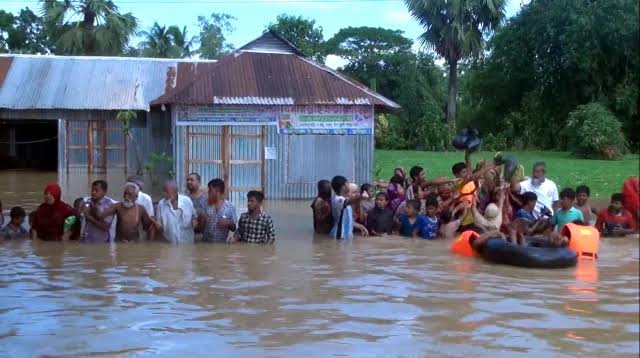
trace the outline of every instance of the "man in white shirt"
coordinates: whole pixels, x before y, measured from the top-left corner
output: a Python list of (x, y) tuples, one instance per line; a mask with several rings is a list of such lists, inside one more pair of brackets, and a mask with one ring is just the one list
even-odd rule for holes
[(543, 162), (536, 162), (533, 166), (533, 172), (531, 177), (519, 183), (512, 184), (512, 191), (519, 194), (523, 194), (526, 192), (534, 192), (537, 196), (537, 202), (533, 212), (534, 217), (537, 219), (541, 217), (543, 208), (547, 208), (552, 216), (554, 208), (559, 200), (559, 194), (557, 186), (552, 180), (545, 178), (546, 170), (546, 164)]
[(178, 187), (176, 181), (168, 181), (164, 183), (163, 199), (158, 203), (157, 212), (157, 218), (155, 226), (157, 232), (161, 235), (168, 241), (175, 243), (193, 243), (194, 239), (194, 227), (196, 223), (196, 212), (190, 198), (186, 196), (178, 194)]

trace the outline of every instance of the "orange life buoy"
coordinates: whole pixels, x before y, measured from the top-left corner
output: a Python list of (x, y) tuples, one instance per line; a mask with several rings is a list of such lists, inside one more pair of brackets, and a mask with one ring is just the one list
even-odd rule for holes
[(578, 255), (578, 259), (588, 259), (593, 260), (597, 259), (598, 252), (599, 248), (600, 234), (594, 227), (569, 223), (564, 226), (561, 231), (562, 235), (569, 238), (569, 248), (575, 251)]
[(469, 230), (462, 232), (460, 236), (452, 243), (451, 248), (451, 252), (465, 256), (477, 256), (478, 254), (473, 248), (471, 244), (471, 240), (478, 238), (480, 235), (474, 231)]

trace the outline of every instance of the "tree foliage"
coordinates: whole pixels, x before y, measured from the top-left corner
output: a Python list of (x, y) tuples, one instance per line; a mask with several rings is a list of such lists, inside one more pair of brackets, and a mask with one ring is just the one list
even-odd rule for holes
[(209, 17), (199, 16), (198, 19), (200, 30), (199, 40), (200, 44), (200, 48), (198, 52), (202, 58), (209, 59), (217, 59), (229, 53), (233, 50), (233, 46), (227, 41), (226, 36), (234, 30), (232, 23), (236, 18), (227, 14), (212, 13)]
[(127, 46), (131, 37), (135, 35), (138, 24), (137, 18), (130, 13), (121, 14), (113, 1), (109, 0), (42, 0), (42, 10), (45, 26), (48, 34), (56, 46), (55, 54), (74, 55), (121, 55)]
[(140, 43), (139, 50), (139, 54), (144, 57), (171, 58), (182, 58), (189, 57), (193, 53), (192, 49), (194, 38), (189, 39), (186, 27), (180, 28), (176, 26), (161, 26), (156, 22), (149, 31), (144, 31), (139, 34), (145, 39)]
[(326, 55), (324, 49), (324, 40), (322, 27), (316, 25), (316, 21), (311, 19), (307, 19), (300, 16), (294, 16), (285, 14), (277, 15), (276, 23), (271, 23), (267, 28), (281, 36), (298, 48), (307, 56), (319, 62), (324, 62)]
[(52, 47), (45, 33), (42, 18), (28, 8), (21, 9), (17, 16), (7, 12), (0, 10), (0, 52), (4, 52), (30, 54), (47, 54), (51, 52)]
[(590, 103), (588, 104), (579, 106), (569, 114), (566, 131), (568, 149), (575, 155), (581, 157), (592, 157), (607, 159), (620, 159), (626, 150), (626, 142), (621, 130), (621, 125), (617, 118), (604, 106), (598, 103)]
[(402, 111), (377, 118), (377, 131), (376, 142), (379, 147), (398, 149), (413, 149), (417, 148), (439, 150), (445, 149), (448, 141), (441, 130), (446, 130), (444, 119), (445, 88), (442, 68), (435, 64), (433, 56), (423, 53), (414, 53), (412, 49), (413, 41), (403, 36), (403, 31), (369, 27), (349, 27), (341, 30), (328, 41), (326, 47), (328, 53), (340, 56), (349, 62), (340, 70), (355, 79), (374, 88), (380, 93), (400, 104)]
[(400, 83), (399, 73), (402, 67), (416, 55), (411, 52), (412, 41), (403, 36), (403, 31), (369, 27), (350, 27), (339, 30), (325, 45), (328, 53), (339, 56), (349, 62), (340, 70), (365, 84), (373, 87), (381, 93), (393, 98), (393, 91), (399, 87)]
[(456, 119), (457, 85), (457, 66), (459, 61), (463, 59), (477, 57), (483, 50), (485, 36), (489, 35), (504, 20), (506, 0), (452, 0), (448, 1), (436, 0), (404, 0), (411, 14), (425, 28), (425, 32), (419, 37), (422, 43), (432, 49), (447, 62), (449, 69), (449, 86), (447, 112), (447, 121), (453, 129)]
[(557, 133), (565, 133), (569, 113), (579, 106), (592, 102), (600, 102), (621, 120), (624, 132), (630, 141), (637, 144), (640, 131), (638, 120), (638, 90), (640, 61), (638, 43), (638, 2), (631, 0), (608, 1), (557, 0), (537, 0), (525, 5), (519, 13), (494, 35), (490, 42), (490, 56), (472, 65), (462, 81), (463, 122), (482, 128), (484, 132), (502, 132), (511, 141), (510, 145), (548, 149), (566, 149), (568, 138)]

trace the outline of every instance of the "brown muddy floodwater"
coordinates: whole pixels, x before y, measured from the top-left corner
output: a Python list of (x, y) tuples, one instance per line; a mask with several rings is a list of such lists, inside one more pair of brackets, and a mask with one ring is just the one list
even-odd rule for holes
[[(268, 208), (276, 223), (277, 240), (274, 246), (196, 244), (186, 247), (155, 243), (119, 245), (84, 245), (76, 243), (33, 243), (27, 240), (0, 243), (0, 356), (22, 357), (43, 356), (193, 357), (202, 356), (280, 357), (353, 356), (362, 357), (423, 356), (637, 356), (639, 352), (639, 267), (638, 238), (602, 240), (598, 262), (581, 262), (577, 268), (557, 270), (533, 270), (487, 264), (481, 260), (450, 255), (448, 242), (390, 238), (358, 239), (347, 243), (312, 235), (308, 202), (271, 202)], [(58, 178), (55, 174), (42, 174), (16, 179), (0, 172), (0, 199), (14, 206), (22, 196), (26, 206), (37, 203), (44, 183)], [(86, 178), (67, 181), (60, 177), (68, 201), (87, 189)], [(24, 195), (11, 195), (12, 190)]]

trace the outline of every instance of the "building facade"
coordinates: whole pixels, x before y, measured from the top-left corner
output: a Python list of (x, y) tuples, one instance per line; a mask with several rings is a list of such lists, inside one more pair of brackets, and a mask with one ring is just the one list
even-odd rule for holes
[[(149, 102), (166, 91), (168, 74), (175, 70), (180, 60), (104, 57), (13, 55), (0, 55), (0, 161), (4, 168), (22, 167), (63, 171), (77, 171), (102, 172), (109, 170), (122, 170), (137, 171), (139, 158), (144, 162), (150, 153), (172, 153), (170, 115), (158, 109), (151, 110)], [(123, 133), (122, 123), (115, 119), (119, 111), (134, 111), (137, 115), (131, 124), (132, 141)], [(214, 63), (210, 61), (200, 65)]]
[(274, 199), (301, 199), (316, 196), (317, 181), (342, 175), (359, 184), (372, 181), (374, 146), (374, 116), (376, 110), (398, 110), (398, 105), (336, 71), (307, 59), (293, 46), (275, 34), (267, 32), (262, 36), (220, 60), (205, 72), (194, 73), (192, 66), (178, 65), (177, 76), (182, 80), (151, 104), (171, 112), (174, 141), (174, 154), (177, 158), (175, 170), (179, 183), (183, 185), (190, 172), (198, 172), (205, 182), (213, 178), (225, 178), (231, 199), (239, 200), (250, 190), (263, 190), (267, 197)]
[[(316, 182), (340, 174), (357, 183), (372, 181), (374, 146), (374, 118), (377, 111), (398, 110), (399, 105), (336, 71), (307, 58), (295, 47), (274, 33), (268, 32), (218, 61), (201, 61), (129, 58), (0, 55), (0, 162), (24, 166), (71, 172), (75, 171), (104, 172), (115, 170), (134, 172), (154, 153), (165, 153), (173, 158), (173, 171), (179, 184), (184, 187), (188, 173), (195, 172), (201, 174), (204, 184), (214, 178), (224, 178), (232, 200), (241, 200), (249, 190), (262, 190), (270, 199), (303, 199), (316, 195)], [(131, 124), (131, 136), (127, 135), (116, 117), (120, 111), (132, 111), (137, 114)]]

